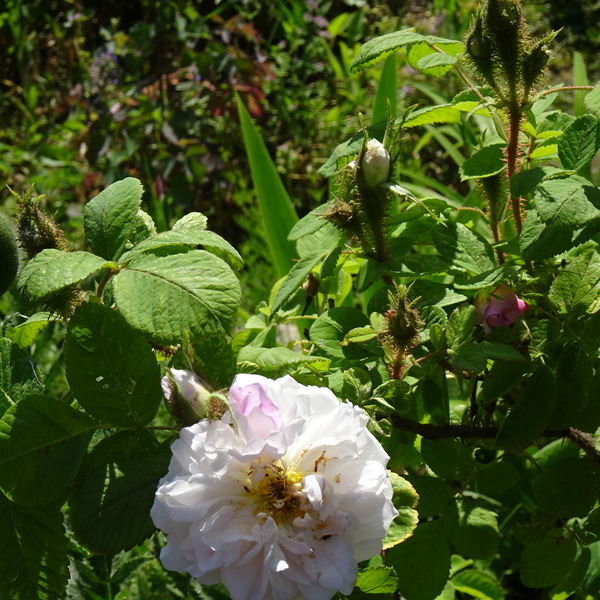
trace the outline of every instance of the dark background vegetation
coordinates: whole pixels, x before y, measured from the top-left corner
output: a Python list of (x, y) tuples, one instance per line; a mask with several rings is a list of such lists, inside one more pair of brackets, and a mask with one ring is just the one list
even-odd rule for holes
[[(32, 183), (76, 244), (81, 242), (81, 206), (114, 180), (130, 175), (141, 179), (146, 189), (145, 207), (161, 230), (188, 211), (201, 211), (209, 217), (209, 226), (239, 248), (249, 265), (242, 277), (246, 292), (244, 306), (251, 310), (265, 295), (275, 277), (263, 240), (234, 100), (236, 91), (255, 119), (300, 216), (327, 199), (327, 182), (316, 172), (335, 146), (355, 131), (359, 111), (369, 118), (379, 72), (377, 68), (355, 75), (348, 68), (361, 43), (374, 36), (409, 26), (444, 37), (462, 37), (477, 4), (475, 0), (418, 0), (369, 3), (364, 0), (224, 0), (218, 3), (189, 0), (105, 0), (3, 0), (0, 6), (0, 202), (8, 213), (14, 213), (14, 202), (4, 184), (20, 192)], [(534, 2), (524, 3), (534, 34), (563, 27), (556, 44), (551, 80), (571, 83), (572, 51), (582, 52), (590, 82), (597, 78), (600, 43), (600, 8), (593, 0)], [(450, 156), (436, 139), (418, 144), (423, 131), (410, 130), (403, 159), (407, 168), (463, 192)], [(444, 96), (399, 60), (399, 109), (415, 103), (431, 104)], [(470, 151), (468, 137), (459, 132), (449, 141), (464, 156)], [(450, 74), (441, 86), (448, 97), (461, 86)]]

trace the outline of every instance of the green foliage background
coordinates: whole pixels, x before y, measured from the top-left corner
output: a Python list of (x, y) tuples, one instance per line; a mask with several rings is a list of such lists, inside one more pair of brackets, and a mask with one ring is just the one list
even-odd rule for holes
[[(34, 549), (36, 535), (61, 540), (59, 509), (51, 502), (71, 491), (71, 515), (79, 540), (67, 540), (72, 569), (66, 598), (226, 598), (221, 588), (202, 589), (186, 577), (164, 572), (155, 557), (163, 541), (143, 519), (131, 526), (125, 540), (102, 535), (103, 525), (81, 499), (100, 485), (99, 469), (110, 461), (129, 477), (124, 484), (143, 491), (133, 508), (143, 515), (168, 458), (169, 433), (152, 436), (112, 428), (170, 423), (157, 386), (145, 390), (129, 377), (89, 384), (115, 361), (141, 379), (156, 380), (156, 362), (143, 337), (132, 335), (131, 326), (161, 347), (181, 340), (181, 331), (200, 323), (223, 372), (207, 373), (224, 386), (235, 368), (231, 350), (223, 346), (224, 333), (267, 297), (279, 273), (268, 251), (241, 134), (236, 92), (261, 133), (299, 217), (328, 199), (328, 184), (317, 172), (338, 143), (355, 133), (359, 111), (370, 116), (380, 67), (354, 74), (349, 67), (365, 40), (409, 26), (443, 37), (460, 38), (476, 3), (454, 2), (369, 4), (361, 2), (178, 2), (92, 3), (7, 0), (0, 14), (0, 41), (8, 60), (0, 65), (0, 181), (22, 192), (32, 182), (77, 248), (67, 256), (46, 251), (44, 258), (58, 265), (52, 277), (31, 262), (19, 282), (34, 301), (68, 285), (85, 283), (104, 269), (121, 268), (105, 291), (120, 313), (89, 303), (70, 320), (66, 345), (64, 324), (42, 316), (18, 330), (18, 313), (32, 314), (31, 306), (11, 291), (0, 300), (3, 334), (9, 331), (15, 345), (0, 346), (4, 390), (13, 402), (26, 399), (4, 419), (33, 452), (65, 443), (45, 474), (58, 485), (45, 485), (47, 504), (21, 506), (19, 501), (27, 497), (39, 476), (29, 455), (3, 456), (2, 487), (15, 493), (0, 513), (22, 510), (13, 519), (30, 524), (22, 532)], [(568, 576), (598, 559), (598, 545), (591, 545), (598, 528), (597, 508), (587, 517), (584, 549), (559, 528), (548, 531), (546, 522), (517, 523), (517, 540), (524, 545), (519, 583), (509, 556), (514, 539), (501, 540), (498, 532), (513, 516), (504, 514), (502, 523), (467, 497), (456, 498), (447, 481), (468, 479), (477, 493), (505, 506), (538, 502), (542, 511), (534, 516), (580, 517), (593, 507), (598, 491), (579, 484), (592, 476), (590, 464), (569, 446), (550, 443), (535, 453), (532, 459), (548, 469), (542, 477), (521, 456), (489, 461), (482, 447), (473, 458), (458, 441), (423, 441), (419, 451), (432, 471), (408, 477), (422, 498), (418, 514), (425, 519), (444, 512), (443, 520), (424, 521), (408, 541), (388, 551), (388, 562), (402, 579), (406, 597), (426, 595), (450, 572), (447, 596), (502, 598), (500, 585), (487, 569), (500, 543), (506, 545), (498, 568), (513, 596), (564, 583), (554, 597), (569, 597)], [(271, 376), (298, 367), (307, 383), (315, 383), (330, 363), (354, 365), (343, 378), (331, 376), (326, 383), (358, 404), (367, 398), (410, 414), (401, 389), (389, 390), (374, 367), (366, 381), (358, 361), (376, 356), (380, 349), (361, 345), (362, 337), (340, 344), (351, 330), (368, 337), (370, 322), (354, 311), (348, 272), (334, 271), (340, 254), (335, 235), (324, 231), (313, 252), (303, 252), (291, 275), (232, 340), (239, 371), (249, 367)], [(458, 78), (448, 74), (437, 89), (398, 54), (399, 112), (421, 102), (402, 145), (399, 174), (407, 190), (422, 198), (427, 187), (451, 206), (483, 207), (481, 193), (468, 179), (491, 174), (499, 158), (492, 144), (484, 155), (476, 155), (477, 131), (465, 124), (451, 99), (461, 88)], [(546, 130), (564, 132), (560, 146), (541, 141), (536, 158), (559, 158), (566, 169), (589, 169), (568, 179), (544, 181), (535, 191), (536, 219), (521, 250), (532, 260), (548, 258), (572, 245), (549, 227), (542, 244), (538, 232), (556, 217), (560, 231), (596, 221), (598, 213), (586, 204), (583, 175), (596, 180), (597, 123), (588, 124), (576, 95), (574, 116), (547, 117)], [(551, 81), (596, 81), (598, 34), (593, 24), (598, 9), (590, 2), (525, 6), (539, 33), (565, 25)], [(554, 376), (567, 388), (572, 371), (582, 378), (582, 393), (592, 394), (599, 384), (583, 352), (570, 352), (555, 350), (555, 375), (541, 366), (528, 381), (528, 406), (516, 403), (504, 421), (496, 442), (508, 451), (530, 441), (532, 432), (518, 427), (534, 409), (555, 430), (571, 422), (567, 406), (552, 412)], [(495, 342), (472, 343), (474, 316), (463, 308), (447, 319), (444, 311), (430, 311), (426, 322), (430, 343), (446, 339), (453, 367), (477, 371), (492, 358), (496, 369), (482, 395), (495, 400), (504, 367), (516, 383), (521, 375), (512, 355)], [(402, 276), (436, 274), (450, 268), (483, 277), (510, 278), (510, 268), (491, 274), (493, 254), (476, 230), (482, 223), (463, 210), (450, 230), (432, 235), (438, 253), (430, 263), (395, 265)], [(293, 290), (317, 267), (337, 305), (321, 315), (310, 331), (318, 356), (299, 355), (276, 345), (270, 319), (283, 322), (298, 306)], [(597, 254), (574, 256), (549, 289), (552, 305), (576, 315), (589, 309), (597, 289), (573, 293), (573, 281), (597, 281)], [(141, 308), (133, 293), (167, 273), (196, 299), (177, 324), (157, 320), (152, 306)], [(433, 368), (418, 397), (440, 423), (456, 416), (465, 390), (446, 390), (446, 406), (433, 406), (439, 393)], [(146, 191), (143, 198), (130, 178), (114, 221), (103, 221), (101, 189), (130, 175), (141, 180)], [(162, 238), (129, 254), (136, 234), (127, 228), (140, 206), (151, 215)], [(397, 586), (375, 561), (360, 577), (356, 594), (392, 594)], [(69, 576), (60, 547), (54, 557), (35, 555), (48, 571), (48, 598)], [(44, 393), (70, 400), (72, 392), (113, 437), (109, 446), (97, 431), (88, 456), (83, 457), (95, 425), (82, 411), (42, 395), (41, 379)], [(388, 443), (407, 448), (405, 456), (394, 448), (398, 465), (421, 465), (410, 433), (397, 433)], [(41, 444), (28, 427), (50, 406), (57, 434)], [(420, 244), (419, 226), (399, 220), (393, 244), (400, 255), (406, 242)], [(511, 183), (525, 196), (551, 172), (542, 166)], [(211, 230), (191, 232), (177, 220), (192, 210), (207, 214)], [(475, 284), (459, 278), (454, 295), (437, 303), (438, 307), (466, 299)], [(114, 333), (114, 353), (103, 357), (93, 335)], [(574, 199), (571, 213), (556, 213), (550, 199), (563, 195)], [(64, 472), (61, 455), (82, 459), (82, 473)], [(573, 475), (573, 498), (554, 493), (558, 483)], [(370, 286), (368, 269), (355, 264), (357, 288)], [(5, 211), (14, 213), (14, 199), (4, 188), (0, 193)], [(207, 277), (190, 283), (184, 274), (194, 266)], [(106, 516), (113, 532), (122, 527), (116, 510)], [(232, 270), (241, 267), (240, 253), (246, 261), (239, 290)], [(418, 295), (431, 299), (437, 292), (422, 282)], [(207, 325), (206, 298), (218, 317)], [(512, 485), (519, 478), (527, 489), (520, 498)], [(116, 485), (115, 498), (135, 495)], [(414, 546), (429, 560), (414, 563)], [(25, 598), (31, 591), (26, 577), (19, 588)], [(211, 360), (196, 353), (206, 372)], [(581, 52), (570, 72), (572, 50)], [(556, 104), (571, 111), (568, 97)], [(68, 370), (56, 357), (64, 350)], [(304, 220), (295, 240), (307, 234)], [(83, 252), (84, 236), (94, 255)]]

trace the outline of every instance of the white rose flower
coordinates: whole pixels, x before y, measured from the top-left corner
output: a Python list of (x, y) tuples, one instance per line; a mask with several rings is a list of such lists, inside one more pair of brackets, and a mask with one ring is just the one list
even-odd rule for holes
[(389, 177), (390, 163), (390, 157), (388, 152), (381, 142), (375, 139), (370, 139), (367, 144), (367, 148), (362, 158), (361, 164), (365, 181), (369, 187), (374, 187), (387, 181)]
[(397, 513), (392, 503), (392, 487), (385, 467), (389, 457), (366, 427), (368, 418), (361, 409), (348, 403), (340, 403), (329, 389), (299, 384), (288, 375), (275, 381), (256, 375), (238, 374), (230, 390), (231, 413), (227, 412), (220, 421), (202, 421), (181, 430), (179, 439), (172, 444), (173, 457), (167, 474), (160, 482), (151, 514), (156, 526), (166, 533), (168, 542), (160, 557), (165, 569), (191, 574), (202, 584), (224, 583), (234, 600), (294, 600), (302, 595), (309, 600), (329, 600), (337, 591), (350, 595), (356, 581), (357, 563), (380, 553), (388, 527)]

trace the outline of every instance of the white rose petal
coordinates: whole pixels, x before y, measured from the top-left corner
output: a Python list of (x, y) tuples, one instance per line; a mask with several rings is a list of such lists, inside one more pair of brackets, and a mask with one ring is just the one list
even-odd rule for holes
[(367, 417), (357, 406), (339, 402), (329, 389), (302, 385), (288, 376), (274, 381), (255, 375), (238, 375), (230, 390), (231, 414), (226, 413), (220, 421), (202, 421), (180, 431), (180, 437), (172, 446), (173, 456), (167, 475), (160, 481), (151, 515), (157, 527), (167, 534), (167, 544), (160, 554), (165, 568), (193, 575), (202, 584), (224, 583), (233, 600), (294, 600), (302, 595), (309, 600), (329, 600), (335, 593), (350, 594), (356, 581), (357, 563), (381, 552), (383, 538), (397, 512), (391, 503), (392, 488), (385, 466), (389, 457), (366, 427)]

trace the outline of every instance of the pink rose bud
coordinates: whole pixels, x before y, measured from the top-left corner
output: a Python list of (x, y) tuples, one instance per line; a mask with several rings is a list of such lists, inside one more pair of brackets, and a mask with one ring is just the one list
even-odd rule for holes
[(369, 139), (366, 151), (363, 156), (361, 164), (365, 181), (369, 187), (374, 187), (387, 181), (389, 177), (390, 165), (390, 157), (388, 152), (383, 145), (377, 139)]
[(491, 293), (481, 290), (477, 295), (474, 303), (477, 313), (477, 320), (478, 324), (482, 325), (486, 333), (491, 333), (494, 327), (510, 325), (516, 322), (524, 311), (528, 309), (528, 304), (517, 296), (508, 286), (500, 283)]
[(161, 384), (164, 396), (167, 400), (171, 400), (174, 392), (176, 393), (179, 400), (185, 403), (198, 418), (206, 418), (207, 414), (207, 403), (210, 393), (202, 384), (196, 374), (191, 371), (172, 368), (169, 371), (169, 375), (162, 378)]

